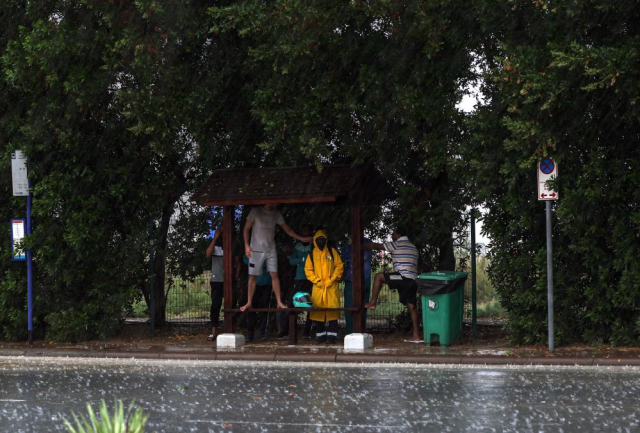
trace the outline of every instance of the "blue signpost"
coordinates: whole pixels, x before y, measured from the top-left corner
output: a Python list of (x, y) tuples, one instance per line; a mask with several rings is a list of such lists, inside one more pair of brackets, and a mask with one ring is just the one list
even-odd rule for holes
[[(27, 249), (26, 253), (27, 265), (27, 281), (28, 289), (27, 298), (28, 320), (28, 338), (29, 344), (33, 344), (33, 289), (32, 266), (32, 253), (31, 249)], [(27, 214), (26, 235), (31, 235), (31, 217), (32, 195), (30, 192), (27, 196)]]
[[(26, 164), (27, 159), (23, 152), (17, 150), (11, 153), (13, 196), (27, 196), (27, 214), (25, 231), (24, 232), (25, 236), (30, 235), (32, 230), (31, 221), (31, 216), (32, 196), (29, 188), (28, 173)], [(26, 250), (27, 274), (27, 299), (28, 321), (28, 338), (29, 344), (33, 344), (33, 290), (32, 267), (32, 254), (31, 250)], [(12, 237), (14, 236), (12, 230)]]
[[(31, 253), (31, 247), (27, 251), (27, 330), (29, 334), (29, 344), (33, 344), (33, 267)], [(31, 191), (29, 191), (29, 195), (27, 195), (27, 236), (31, 235)]]

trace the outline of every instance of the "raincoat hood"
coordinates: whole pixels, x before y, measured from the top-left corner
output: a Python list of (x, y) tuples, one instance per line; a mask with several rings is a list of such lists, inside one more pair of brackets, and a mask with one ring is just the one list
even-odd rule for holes
[(315, 247), (316, 248), (322, 251), (326, 249), (327, 247), (328, 242), (325, 243), (324, 248), (319, 248), (317, 241), (318, 238), (323, 237), (328, 240), (326, 233), (324, 230), (319, 230), (315, 233), (313, 242)]

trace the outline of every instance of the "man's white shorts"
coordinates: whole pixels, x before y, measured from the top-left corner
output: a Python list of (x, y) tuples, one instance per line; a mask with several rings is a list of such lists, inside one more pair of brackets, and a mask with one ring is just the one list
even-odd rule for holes
[(274, 250), (265, 252), (252, 251), (251, 256), (249, 259), (249, 266), (248, 264), (249, 275), (257, 276), (262, 275), (264, 267), (265, 261), (266, 263), (268, 272), (277, 272), (277, 253), (275, 249)]

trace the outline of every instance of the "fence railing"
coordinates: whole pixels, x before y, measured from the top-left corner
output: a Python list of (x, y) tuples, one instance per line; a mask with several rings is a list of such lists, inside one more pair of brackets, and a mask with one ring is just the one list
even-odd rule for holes
[[(175, 281), (167, 296), (167, 321), (175, 323), (204, 323), (209, 321), (210, 309), (211, 302), (209, 281), (207, 276), (203, 275), (192, 282)], [(377, 310), (368, 312), (367, 325), (368, 329), (391, 329), (394, 319), (406, 309), (398, 300), (398, 293), (384, 287), (380, 293)], [(341, 306), (345, 306), (343, 294), (344, 284), (340, 284), (341, 298)], [(344, 312), (342, 312), (339, 324), (344, 328)], [(272, 306), (275, 306), (275, 298), (272, 294)], [(300, 323), (304, 320), (301, 314)]]
[[(173, 280), (167, 296), (167, 304), (166, 319), (169, 323), (182, 324), (204, 324), (209, 322), (211, 300), (209, 280), (209, 276), (205, 274), (192, 281), (185, 281), (178, 279)], [(406, 308), (398, 301), (398, 292), (391, 290), (385, 285), (381, 290), (376, 311), (367, 311), (367, 329), (378, 331), (391, 330), (395, 328), (398, 316), (406, 313)], [(470, 310), (471, 288), (470, 277), (465, 284), (464, 314), (463, 319), (470, 320), (471, 314)], [(149, 317), (142, 305), (133, 310), (138, 312), (135, 316), (142, 319)], [(342, 311), (339, 323), (340, 327), (345, 327), (344, 313)], [(341, 306), (344, 306), (342, 292), (345, 284), (340, 284), (341, 298)], [(304, 323), (304, 316), (300, 314), (299, 323)], [(275, 298), (269, 306), (275, 307)], [(221, 311), (220, 319), (224, 318)], [(273, 318), (269, 318), (270, 324)]]

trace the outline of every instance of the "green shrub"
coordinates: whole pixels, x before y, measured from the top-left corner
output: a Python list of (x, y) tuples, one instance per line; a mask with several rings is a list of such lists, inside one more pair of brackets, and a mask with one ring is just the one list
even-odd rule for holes
[(124, 324), (124, 320), (122, 317), (121, 309), (114, 305), (103, 305), (93, 302), (89, 302), (79, 307), (73, 307), (58, 310), (47, 315), (45, 321), (47, 325), (46, 338), (53, 341), (74, 342), (87, 340), (95, 338), (105, 338), (114, 335), (119, 332)]
[(476, 269), (476, 276), (477, 298), (478, 304), (483, 304), (495, 301), (497, 301), (497, 292), (487, 272), (487, 269), (490, 263), (488, 258), (485, 256), (479, 256), (476, 261), (477, 264)]
[(137, 300), (132, 306), (132, 307), (130, 315), (131, 317), (140, 318), (145, 318), (149, 317), (149, 308), (144, 300)]
[(103, 399), (100, 405), (99, 414), (100, 420), (93, 410), (90, 404), (87, 404), (88, 420), (82, 414), (78, 417), (74, 412), (72, 414), (75, 424), (75, 426), (65, 419), (65, 425), (70, 433), (138, 433), (144, 431), (144, 427), (150, 415), (144, 414), (141, 408), (133, 409), (133, 401), (125, 414), (122, 401), (118, 400), (114, 401), (114, 412), (111, 416), (104, 400)]
[(27, 310), (25, 289), (26, 287), (26, 281), (21, 281), (7, 272), (4, 277), (0, 282), (0, 335), (2, 339), (13, 341), (25, 340), (27, 336)]
[(481, 303), (478, 304), (477, 313), (478, 317), (485, 318), (506, 318), (507, 314), (506, 310), (502, 307), (498, 299), (494, 298), (487, 302)]

